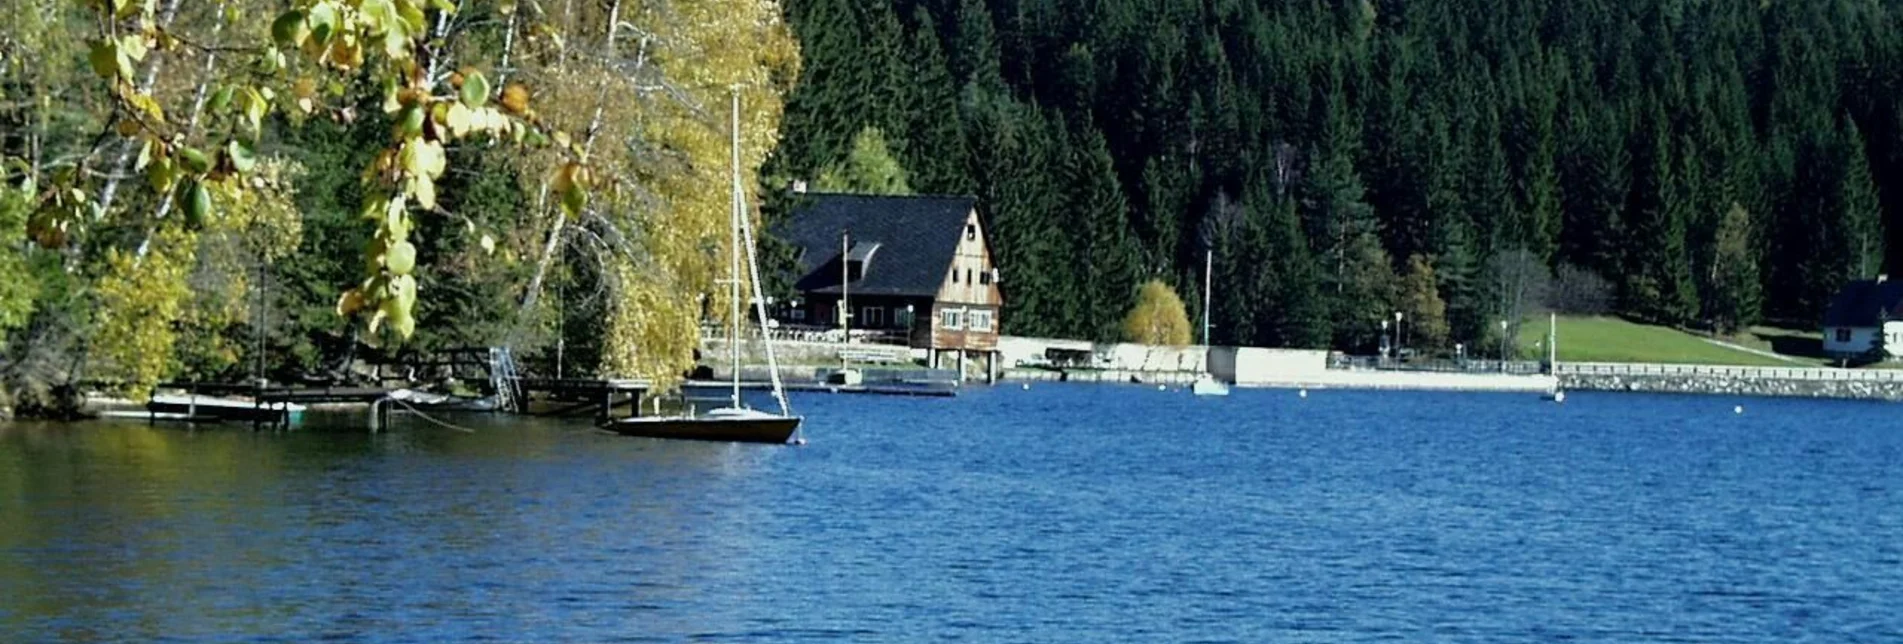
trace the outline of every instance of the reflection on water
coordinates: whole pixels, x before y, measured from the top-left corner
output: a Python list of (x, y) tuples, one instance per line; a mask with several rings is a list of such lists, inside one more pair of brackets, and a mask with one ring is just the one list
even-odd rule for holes
[(1240, 391), (1223, 401), (1143, 388), (1039, 385), (1032, 389), (977, 389), (956, 400), (797, 396), (813, 444), (800, 448), (671, 442), (610, 436), (586, 426), (480, 415), (456, 416), (473, 434), (408, 421), (381, 435), (313, 428), (285, 433), (102, 422), (66, 425), (0, 424), (0, 641), (564, 641), (799, 640), (1150, 641), (1569, 640), (1584, 641), (1903, 641), (1894, 599), (1903, 596), (1903, 428), (1892, 405), (1750, 400), (1741, 417), (1727, 398), (1579, 395), (1560, 407), (1526, 396)]
[[(471, 435), (417, 427), (375, 435), (329, 432), (254, 433), (239, 427), (196, 431), (137, 423), (0, 426), (0, 633), (25, 631), (68, 641), (118, 641), (166, 636), (190, 639), (237, 633), (333, 634), (430, 631), (432, 621), (456, 619), (446, 632), (481, 633), (484, 621), (513, 623), (538, 617), (520, 610), (524, 602), (601, 602), (605, 606), (676, 605), (696, 597), (699, 577), (718, 565), (701, 545), (743, 549), (752, 540), (744, 496), (734, 481), (768, 454), (722, 445), (621, 440), (586, 428), (466, 415), (456, 420), (479, 430)], [(621, 624), (627, 615), (605, 614), (600, 617)]]

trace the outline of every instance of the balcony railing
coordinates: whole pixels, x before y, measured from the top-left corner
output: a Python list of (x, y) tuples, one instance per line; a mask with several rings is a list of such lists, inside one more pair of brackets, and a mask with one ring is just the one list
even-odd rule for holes
[[(775, 341), (838, 343), (845, 341), (845, 333), (837, 327), (829, 327), (781, 324), (767, 330), (767, 337)], [(852, 329), (850, 342), (854, 344), (868, 344), (910, 346), (909, 332), (904, 330), (870, 329)], [(703, 338), (724, 339), (730, 331), (726, 326), (703, 324), (700, 329)], [(741, 327), (742, 337), (746, 339), (760, 338), (760, 333), (758, 325), (745, 325)]]

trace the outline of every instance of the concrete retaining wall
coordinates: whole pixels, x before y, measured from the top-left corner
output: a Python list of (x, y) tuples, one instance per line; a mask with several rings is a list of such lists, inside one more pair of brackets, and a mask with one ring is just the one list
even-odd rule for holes
[(1587, 391), (1642, 392), (1871, 400), (1903, 401), (1903, 383), (1874, 380), (1810, 380), (1708, 375), (1693, 376), (1679, 375), (1601, 375), (1576, 373), (1560, 375), (1560, 385), (1567, 389)]

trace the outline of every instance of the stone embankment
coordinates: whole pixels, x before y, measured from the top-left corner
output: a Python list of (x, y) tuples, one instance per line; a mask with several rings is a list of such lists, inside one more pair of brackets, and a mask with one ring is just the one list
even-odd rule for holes
[(1563, 363), (1556, 369), (1561, 388), (1582, 391), (1639, 392), (1903, 401), (1903, 372), (1891, 371), (1818, 368), (1730, 367), (1692, 365), (1660, 365), (1585, 363)]

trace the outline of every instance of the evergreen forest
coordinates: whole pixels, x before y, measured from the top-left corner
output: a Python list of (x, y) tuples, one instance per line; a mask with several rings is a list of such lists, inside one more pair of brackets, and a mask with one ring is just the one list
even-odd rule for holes
[(1886, 254), (1903, 201), (1900, 95), (1903, 6), (1883, 1), (1721, 2), (1702, 0), (1341, 0), (1328, 2), (1215, 0), (788, 0), (786, 11), (804, 56), (800, 80), (790, 96), (780, 146), (763, 171), (770, 186), (862, 168), (866, 140), (881, 144), (910, 191), (978, 194), (1003, 274), (1008, 334), (1115, 340), (1137, 284), (1159, 278), (1179, 289), (1197, 319), (1205, 252), (1213, 254), (1215, 342), (1371, 351), (1394, 312), (1406, 314), (1411, 345), (1491, 347), (1538, 306), (1726, 333), (1761, 321), (1811, 329), (1843, 283), (1897, 268)]

